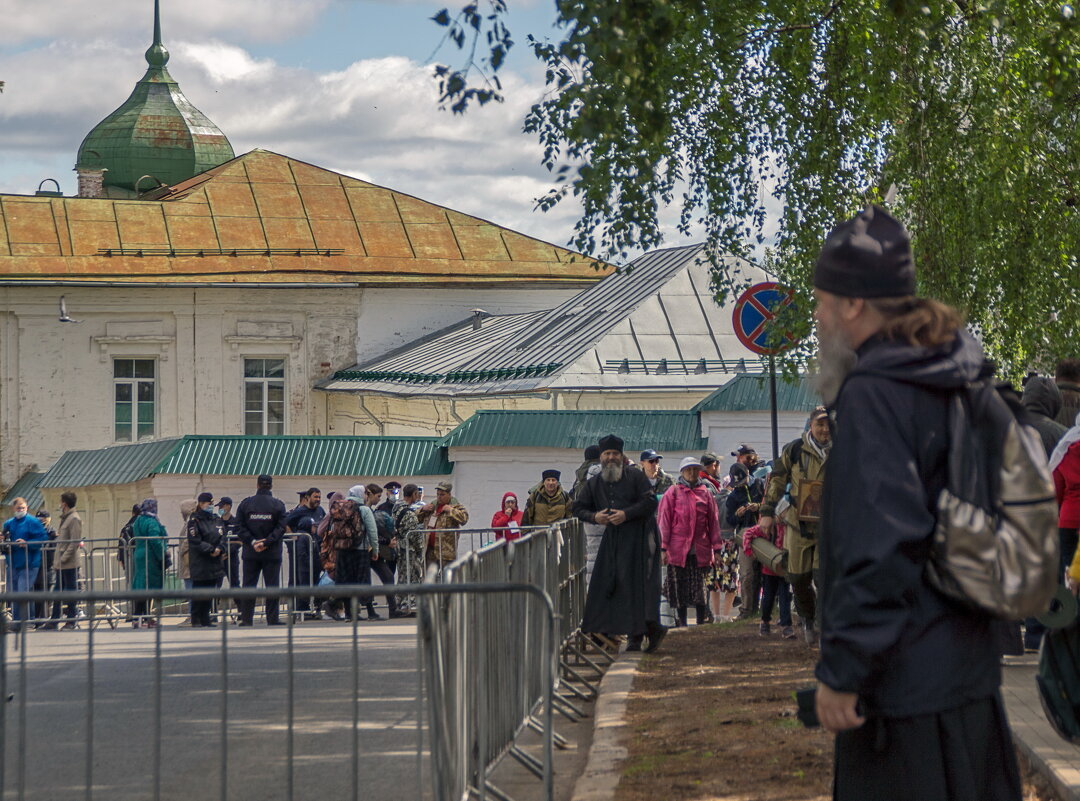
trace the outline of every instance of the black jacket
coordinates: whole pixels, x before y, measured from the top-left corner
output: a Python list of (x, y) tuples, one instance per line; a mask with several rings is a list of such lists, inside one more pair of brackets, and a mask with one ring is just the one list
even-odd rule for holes
[(746, 511), (742, 516), (736, 514), (738, 509), (751, 503), (761, 503), (763, 499), (763, 486), (762, 482), (751, 479), (748, 484), (740, 487), (731, 487), (725, 502), (725, 517), (729, 526), (740, 529), (751, 527), (757, 523), (759, 515), (759, 511)]
[(1024, 389), (1021, 402), (1029, 417), (1028, 421), (1039, 433), (1048, 457), (1052, 453), (1058, 442), (1067, 431), (1067, 427), (1056, 420), (1061, 410), (1063, 401), (1060, 389), (1052, 379), (1041, 376), (1034, 376), (1029, 380)]
[[(284, 537), (286, 510), (283, 502), (273, 497), (270, 490), (259, 489), (254, 496), (250, 496), (241, 502), (236, 513), (236, 534), (243, 544), (243, 558), (270, 561), (281, 561), (281, 544)], [(260, 553), (253, 548), (253, 541), (266, 539), (268, 547)]]
[(898, 717), (938, 712), (995, 694), (1000, 683), (999, 659), (995, 641), (996, 621), (952, 602), (932, 588), (924, 575), (935, 521), (936, 498), (946, 483), (947, 403), (951, 390), (991, 371), (978, 344), (964, 332), (952, 346), (931, 350), (873, 337), (858, 350), (858, 361), (836, 400), (834, 442), (829, 461), (829, 481), (825, 482), (820, 540), (822, 577), (822, 641), (816, 676), (834, 690), (859, 693), (870, 714)]
[[(187, 536), (189, 547), (189, 560), (190, 578), (194, 581), (204, 581), (222, 578), (225, 574), (225, 557), (227, 546), (222, 531), (222, 521), (209, 510), (197, 510), (190, 517), (187, 524)], [(221, 550), (218, 556), (211, 555), (215, 549)]]

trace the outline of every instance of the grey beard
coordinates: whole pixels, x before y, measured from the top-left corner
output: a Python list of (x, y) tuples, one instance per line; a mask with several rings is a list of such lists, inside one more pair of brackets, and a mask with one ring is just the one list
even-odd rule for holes
[(601, 471), (601, 475), (604, 481), (610, 483), (614, 483), (620, 481), (623, 475), (623, 464), (610, 463), (602, 466)]
[(839, 336), (824, 336), (819, 333), (817, 354), (811, 367), (811, 383), (827, 405), (834, 403), (844, 381), (856, 364), (858, 354)]

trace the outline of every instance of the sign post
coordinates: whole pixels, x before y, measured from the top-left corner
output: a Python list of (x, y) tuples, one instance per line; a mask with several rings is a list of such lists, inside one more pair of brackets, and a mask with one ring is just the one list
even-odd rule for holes
[(737, 300), (733, 314), (733, 325), (735, 334), (743, 345), (755, 353), (769, 356), (770, 405), (771, 409), (772, 456), (774, 462), (779, 458), (777, 393), (776, 380), (775, 355), (795, 344), (797, 340), (789, 331), (775, 344), (770, 344), (773, 323), (782, 309), (793, 302), (793, 291), (775, 282), (763, 282), (749, 288)]

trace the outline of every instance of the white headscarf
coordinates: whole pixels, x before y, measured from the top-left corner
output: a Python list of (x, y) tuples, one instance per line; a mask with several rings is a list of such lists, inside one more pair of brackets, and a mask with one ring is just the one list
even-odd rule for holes
[(1073, 427), (1064, 434), (1052, 453), (1049, 462), (1049, 467), (1052, 473), (1063, 460), (1067, 452), (1072, 445), (1080, 440), (1080, 413), (1078, 413)]

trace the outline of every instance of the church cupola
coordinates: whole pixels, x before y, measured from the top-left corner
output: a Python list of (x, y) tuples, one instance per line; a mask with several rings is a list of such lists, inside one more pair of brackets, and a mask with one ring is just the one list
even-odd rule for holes
[(79, 149), (76, 170), (80, 176), (80, 195), (83, 189), (84, 177), (88, 174), (101, 181), (101, 197), (132, 197), (161, 185), (174, 185), (234, 158), (232, 146), (222, 131), (186, 98), (166, 68), (170, 56), (161, 39), (159, 0), (155, 0), (153, 42), (145, 53), (148, 69), (127, 100), (88, 133)]

